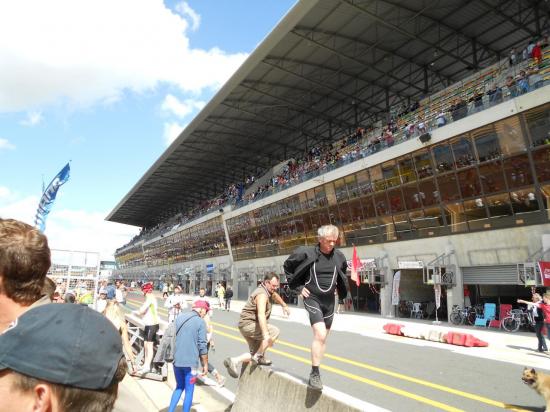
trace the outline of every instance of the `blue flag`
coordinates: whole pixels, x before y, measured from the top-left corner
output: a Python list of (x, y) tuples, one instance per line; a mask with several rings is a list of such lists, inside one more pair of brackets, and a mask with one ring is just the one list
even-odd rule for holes
[(45, 229), (45, 222), (56, 198), (59, 187), (68, 181), (70, 172), (70, 165), (68, 162), (65, 167), (58, 173), (45, 190), (39, 203), (35, 219), (35, 226), (43, 233)]

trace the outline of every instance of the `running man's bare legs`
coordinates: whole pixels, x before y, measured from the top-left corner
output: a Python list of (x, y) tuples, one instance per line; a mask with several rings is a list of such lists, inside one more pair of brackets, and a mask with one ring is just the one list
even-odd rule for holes
[(313, 340), (311, 348), (311, 354), (312, 366), (319, 366), (324, 355), (326, 347), (326, 343), (328, 335), (331, 330), (327, 329), (324, 322), (320, 322), (312, 325), (313, 336)]

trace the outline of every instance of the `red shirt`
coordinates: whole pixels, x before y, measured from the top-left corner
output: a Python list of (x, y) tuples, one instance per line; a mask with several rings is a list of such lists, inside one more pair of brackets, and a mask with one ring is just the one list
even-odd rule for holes
[(550, 304), (546, 304), (542, 302), (540, 304), (540, 308), (543, 313), (545, 323), (550, 323)]

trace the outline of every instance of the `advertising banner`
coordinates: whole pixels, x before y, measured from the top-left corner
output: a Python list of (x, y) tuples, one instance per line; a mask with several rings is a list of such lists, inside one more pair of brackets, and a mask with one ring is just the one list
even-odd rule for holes
[(544, 261), (539, 261), (538, 263), (542, 281), (543, 285), (543, 286), (548, 287), (550, 286), (550, 262)]

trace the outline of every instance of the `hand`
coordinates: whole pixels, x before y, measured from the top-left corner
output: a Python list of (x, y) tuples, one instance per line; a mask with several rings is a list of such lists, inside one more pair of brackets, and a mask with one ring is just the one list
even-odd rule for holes
[(284, 306), (283, 309), (283, 313), (284, 317), (288, 318), (290, 315), (290, 311), (288, 307), (289, 306)]
[(310, 291), (306, 288), (304, 287), (301, 292), (300, 295), (301, 296), (305, 299), (309, 297), (310, 295)]

